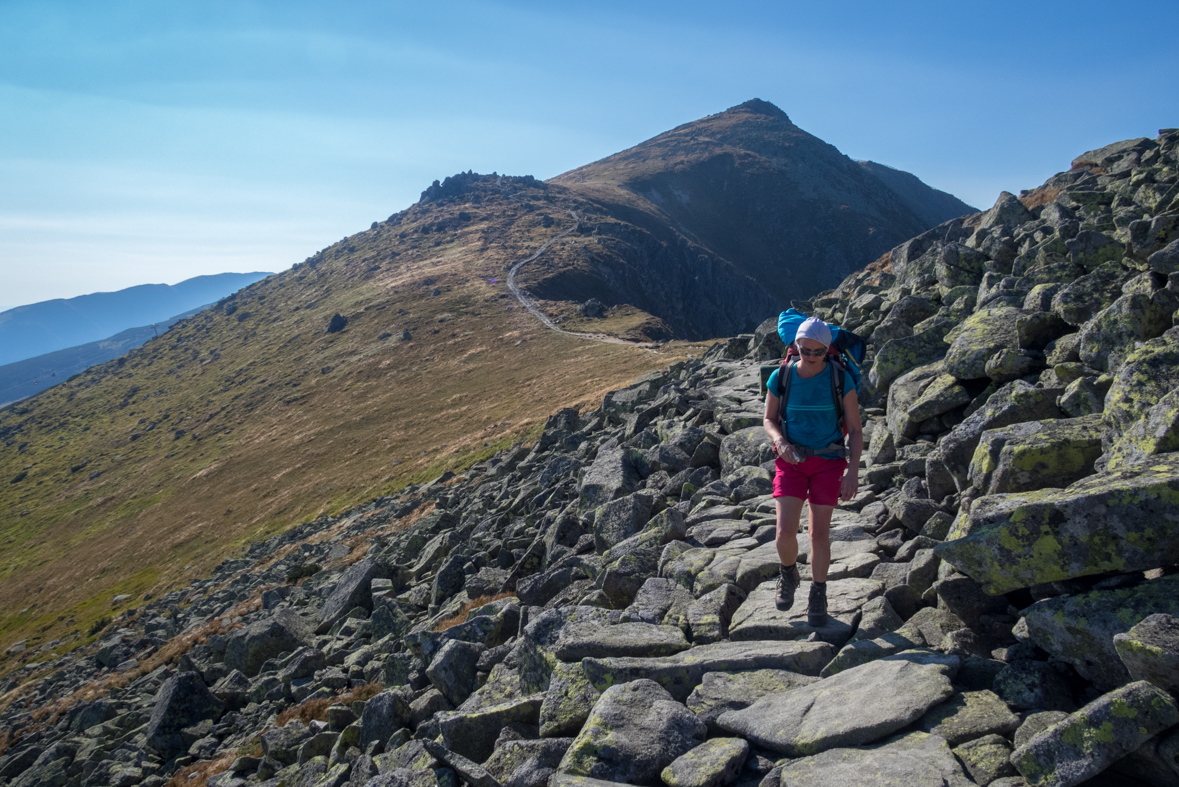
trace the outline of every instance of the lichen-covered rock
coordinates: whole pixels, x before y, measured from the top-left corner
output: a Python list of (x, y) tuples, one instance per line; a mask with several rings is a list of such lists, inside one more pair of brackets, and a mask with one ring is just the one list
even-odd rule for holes
[[(786, 693), (765, 696), (745, 709), (722, 714), (716, 722), (720, 728), (743, 737), (758, 745), (792, 757), (807, 756), (832, 748), (870, 743), (902, 728), (919, 718), (931, 707), (949, 698), (953, 693), (949, 678), (958, 661), (956, 657), (944, 657), (945, 661), (918, 654), (901, 654), (860, 666)], [(858, 708), (856, 713), (847, 713), (849, 707)]]
[(1112, 590), (1095, 590), (1080, 595), (1055, 597), (1040, 602), (1024, 611), (1028, 634), (1034, 644), (1056, 657), (1073, 665), (1079, 674), (1100, 688), (1108, 689), (1125, 683), (1132, 679), (1115, 648), (1114, 635), (1127, 632), (1145, 618), (1158, 613), (1179, 615), (1179, 576), (1168, 576), (1131, 587)]
[(1115, 371), (1135, 348), (1138, 342), (1158, 337), (1171, 327), (1171, 317), (1179, 306), (1179, 296), (1163, 288), (1151, 294), (1133, 293), (1121, 296), (1108, 307), (1097, 314), (1081, 328), (1080, 359), (1090, 367), (1103, 371)]
[(996, 383), (1001, 384), (1030, 375), (1044, 368), (1045, 362), (1042, 354), (1032, 350), (1012, 349), (1004, 349), (1000, 350), (986, 362), (984, 369), (985, 375)]
[(678, 701), (685, 701), (707, 672), (739, 672), (761, 669), (785, 670), (814, 677), (835, 653), (832, 646), (824, 642), (790, 641), (753, 641), (749, 642), (723, 642), (699, 646), (672, 656), (660, 658), (631, 658), (585, 659), (582, 664), (587, 677), (598, 690), (603, 691), (613, 685), (641, 679), (653, 680), (665, 688)]
[(936, 706), (926, 713), (918, 723), (918, 729), (942, 737), (952, 746), (989, 735), (1010, 735), (1020, 726), (1020, 718), (1010, 711), (1006, 703), (990, 690), (982, 690), (957, 694), (946, 702)]
[(951, 335), (955, 337), (944, 359), (945, 372), (963, 381), (987, 377), (985, 368), (988, 360), (1002, 349), (1019, 350), (1019, 338), (1016, 326), (1017, 319), (1025, 313), (1021, 309), (1006, 307), (981, 309), (966, 319)]
[(999, 734), (992, 734), (961, 744), (953, 749), (954, 754), (965, 766), (972, 779), (979, 785), (989, 785), (999, 778), (1016, 775), (1016, 771), (1010, 761), (1012, 746)]
[(146, 730), (147, 743), (165, 759), (185, 751), (192, 742), (191, 738), (186, 739), (182, 731), (205, 719), (216, 720), (224, 710), (224, 704), (209, 691), (198, 672), (182, 672), (166, 680), (157, 693)]
[(1018, 710), (1045, 709), (1072, 711), (1076, 707), (1072, 700), (1070, 688), (1058, 669), (1046, 662), (1021, 659), (1005, 665), (995, 676), (992, 683), (993, 691), (1008, 705)]
[(705, 725), (657, 684), (648, 680), (639, 680), (608, 688), (595, 704), (585, 725), (564, 756), (558, 768), (560, 773), (638, 784), (657, 784), (660, 773), (675, 760), (704, 741), (706, 734)]
[(904, 437), (910, 439), (916, 436), (918, 423), (908, 417), (909, 410), (918, 402), (926, 388), (944, 374), (944, 364), (939, 361), (907, 372), (896, 379), (889, 388), (886, 421), (888, 429), (898, 438)]
[(700, 684), (693, 689), (687, 700), (687, 706), (707, 725), (711, 734), (719, 732), (716, 722), (720, 715), (726, 712), (746, 708), (761, 697), (771, 694), (783, 693), (815, 682), (817, 678), (783, 670), (762, 669), (737, 672), (709, 672), (704, 674)]
[(648, 492), (626, 495), (602, 505), (595, 518), (593, 528), (596, 551), (603, 553), (639, 532), (651, 517), (653, 496)]
[(478, 686), (475, 668), (481, 654), (486, 648), (482, 644), (465, 642), (458, 640), (448, 640), (441, 647), (426, 670), (426, 676), (435, 687), (455, 706), (461, 705)]
[(1146, 342), (1136, 350), (1127, 355), (1123, 364), (1114, 374), (1114, 378), (1106, 396), (1104, 413), (1107, 426), (1113, 434), (1123, 434), (1137, 421), (1141, 419), (1169, 392), (1179, 387), (1179, 328), (1172, 328), (1161, 336)]
[(693, 643), (698, 645), (717, 642), (728, 637), (731, 620), (734, 613), (746, 597), (746, 593), (733, 584), (725, 584), (694, 601), (686, 610)]
[(873, 389), (882, 394), (886, 394), (895, 379), (912, 369), (930, 364), (942, 360), (949, 348), (943, 340), (953, 323), (946, 319), (912, 335), (887, 341), (875, 352), (873, 365), (868, 375), (868, 381)]
[(1150, 463), (1156, 455), (1179, 451), (1179, 388), (1165, 395), (1139, 420), (1115, 437), (1113, 445), (1108, 454), (1106, 467), (1111, 470)]
[(735, 781), (740, 773), (750, 750), (749, 744), (744, 739), (720, 737), (708, 740), (679, 757), (663, 770), (661, 776), (663, 783), (669, 787), (721, 787)]
[(538, 740), (510, 740), (502, 742), (482, 766), (505, 787), (544, 787), (554, 775), (561, 759), (572, 742), (572, 738), (545, 738)]
[[(1074, 380), (1067, 385), (1058, 402), (1060, 408), (1067, 417), (1074, 418), (1103, 413), (1105, 397), (1108, 386), (1103, 387), (1098, 383), (1099, 377), (1085, 376)], [(1105, 377), (1107, 381), (1111, 378)]]
[(581, 664), (558, 663), (554, 667), (549, 686), (540, 709), (540, 734), (544, 737), (559, 737), (576, 734), (583, 725), (600, 694), (589, 681)]
[(365, 750), (371, 743), (377, 743), (381, 749), (398, 729), (408, 726), (411, 716), (409, 690), (392, 689), (376, 695), (366, 702), (360, 721), (360, 749)]
[(939, 461), (943, 462), (963, 491), (968, 487), (968, 468), (979, 441), (984, 431), (1030, 421), (1040, 421), (1062, 417), (1062, 413), (1056, 403), (1060, 390), (1035, 388), (1020, 379), (1004, 386), (990, 395), (986, 402), (942, 438), (935, 452)]
[(1172, 694), (1179, 695), (1179, 619), (1172, 614), (1151, 614), (1136, 624), (1126, 633), (1116, 634), (1113, 639), (1116, 652), (1126, 668), (1132, 681), (1147, 680)]
[(827, 620), (820, 628), (808, 624), (805, 601), (811, 584), (804, 581), (795, 595), (799, 601), (789, 610), (777, 610), (774, 599), (775, 581), (764, 582), (752, 591), (734, 614), (730, 625), (729, 636), (733, 641), (768, 640), (793, 640), (812, 635), (839, 648), (851, 638), (860, 615), (860, 608), (871, 599), (883, 594), (885, 589), (883, 583), (870, 579), (850, 579), (830, 580), (827, 584), (828, 612)]
[(983, 585), (987, 593), (998, 594), (1042, 583), (1115, 571), (1124, 572), (1150, 569), (1179, 563), (1179, 508), (1179, 455), (1166, 454), (1148, 466), (1087, 477), (1065, 489), (1047, 489), (1031, 492), (992, 495), (974, 500), (968, 514), (958, 516), (948, 541), (935, 548), (937, 555)]
[(1053, 296), (1052, 311), (1070, 325), (1081, 326), (1097, 313), (1111, 304), (1122, 295), (1121, 286), (1132, 275), (1117, 261), (1112, 261), (1102, 265), (1065, 286)]
[(634, 601), (623, 611), (622, 622), (640, 622), (654, 624), (680, 625), (681, 620), (686, 624), (687, 609), (694, 602), (694, 597), (682, 585), (669, 579), (661, 577), (651, 577), (646, 580), (636, 595)]
[(324, 603), (319, 615), (317, 633), (321, 634), (326, 633), (336, 623), (343, 618), (354, 608), (361, 607), (371, 612), (373, 607), (371, 587), (373, 578), (388, 578), (392, 575), (389, 567), (377, 557), (368, 557), (351, 565), (336, 582), (333, 590)]
[(310, 626), (291, 608), (278, 608), (267, 618), (253, 623), (232, 633), (226, 645), (225, 662), (230, 670), (236, 669), (250, 677), (256, 675), (266, 661), (283, 652), (294, 652), (305, 646), (312, 646), (314, 636)]
[(877, 746), (857, 748), (835, 748), (816, 755), (788, 761), (780, 771), (780, 784), (784, 787), (888, 787), (970, 787), (975, 784), (964, 772), (945, 741), (937, 736), (914, 732)]
[(624, 448), (615, 446), (600, 450), (580, 481), (579, 488), (580, 509), (584, 513), (595, 510), (617, 498), (634, 491), (644, 476), (643, 471), (646, 467), (646, 461), (637, 449)]
[(746, 427), (724, 437), (720, 446), (721, 476), (726, 476), (745, 466), (758, 465), (773, 458), (773, 451), (770, 439), (761, 425)]
[(440, 714), (435, 717), (445, 745), (451, 750), (479, 763), (486, 761), (492, 754), (496, 741), (505, 726), (514, 723), (537, 725), (539, 718), (539, 713), (543, 700), (543, 694), (535, 694), (526, 697), (515, 699), (469, 712), (460, 710)]
[(896, 433), (907, 433), (923, 421), (943, 414), (969, 403), (972, 397), (953, 375), (941, 375), (930, 382), (923, 389), (920, 395), (908, 408), (903, 417), (907, 422), (898, 421), (899, 427)]
[(603, 626), (566, 626), (562, 631), (554, 649), (556, 657), (567, 662), (579, 662), (585, 657), (604, 658), (618, 656), (667, 656), (687, 649), (690, 645), (679, 627), (634, 622)]
[(1093, 473), (1095, 463), (1102, 453), (1102, 418), (1098, 415), (1081, 418), (1026, 422), (984, 432), (976, 449), (968, 473), (969, 482), (983, 495), (1029, 491), (1049, 487), (1064, 487)]
[(1141, 681), (1129, 684), (1104, 695), (1035, 737), (1012, 754), (1011, 761), (1031, 787), (1071, 787), (1095, 776), (1117, 760), (1135, 750), (1158, 732), (1179, 723), (1179, 706), (1169, 694), (1148, 682)]

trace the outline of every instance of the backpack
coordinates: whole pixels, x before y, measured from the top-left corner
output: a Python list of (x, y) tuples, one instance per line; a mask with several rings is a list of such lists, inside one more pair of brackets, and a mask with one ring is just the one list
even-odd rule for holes
[[(840, 431), (846, 438), (847, 432), (843, 400), (846, 388), (846, 376), (850, 373), (857, 386), (860, 378), (860, 367), (866, 352), (866, 341), (849, 330), (831, 324), (832, 338), (825, 360), (832, 368), (831, 380), (833, 397)], [(785, 436), (784, 414), (791, 384), (793, 367), (799, 362), (801, 356), (793, 340), (799, 326), (807, 317), (791, 307), (779, 316), (778, 331), (787, 348), (784, 359), (777, 365), (762, 365), (761, 370), (761, 385), (763, 397), (767, 390), (768, 379), (776, 368), (779, 372), (777, 382), (778, 390), (773, 392), (779, 399), (779, 417), (783, 424), (783, 435)]]

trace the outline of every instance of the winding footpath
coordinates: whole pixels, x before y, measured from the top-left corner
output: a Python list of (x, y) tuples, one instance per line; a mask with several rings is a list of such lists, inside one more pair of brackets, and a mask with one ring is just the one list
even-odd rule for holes
[(602, 333), (575, 332), (562, 329), (555, 324), (516, 283), (515, 276), (522, 266), (537, 259), (556, 242), (573, 232), (577, 227), (580, 218), (575, 211), (569, 211), (574, 224), (547, 241), (532, 255), (515, 263), (509, 271), (507, 282), (509, 289), (524, 307), (535, 316), (549, 329), (566, 335), (600, 342), (652, 349), (652, 345), (622, 339)]

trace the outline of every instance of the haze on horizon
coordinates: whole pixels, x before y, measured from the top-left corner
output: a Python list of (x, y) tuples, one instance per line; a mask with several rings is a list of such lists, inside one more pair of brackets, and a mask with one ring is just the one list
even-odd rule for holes
[(703, 2), (600, 3), (559, 9), (537, 2), (447, 4), (445, 8), (357, 2), (329, 8), (303, 0), (282, 4), (212, 2), (193, 6), (125, 0), (99, 6), (69, 0), (50, 5), (19, 0), (0, 6), (0, 100), (8, 111), (0, 132), (0, 257), (5, 283), (0, 308), (224, 271), (281, 270), (335, 241), (412, 204), (431, 181), (469, 169), (549, 178), (755, 96), (777, 104), (798, 125), (849, 155), (905, 170), (969, 203), (987, 208), (1001, 191), (1035, 187), (1085, 150), (1179, 124), (1170, 78), (1179, 63), (1174, 38), (1151, 34), (1179, 23), (1179, 7), (1145, 2), (993, 3), (986, 13), (924, 1), (886, 7), (862, 1), (825, 5), (747, 2), (738, 10)]

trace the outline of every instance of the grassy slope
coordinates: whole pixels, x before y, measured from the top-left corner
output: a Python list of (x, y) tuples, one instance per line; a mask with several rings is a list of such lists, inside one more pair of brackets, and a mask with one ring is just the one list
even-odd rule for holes
[[(604, 392), (680, 357), (691, 348), (665, 348), (664, 352), (590, 342), (549, 332), (506, 295), (505, 268), (569, 224), (567, 209), (587, 207), (560, 188), (533, 192), (533, 211), (514, 198), (490, 197), (479, 206), (414, 207), (398, 225), (384, 224), (341, 242), (314, 257), (317, 262), (268, 278), (239, 293), (230, 308), (201, 313), (133, 352), (0, 414), (0, 652), (28, 637), (32, 646), (87, 627), (110, 610), (115, 593), (157, 594), (203, 574), (238, 545), (324, 513), (333, 514), (392, 489), (471, 463), (535, 430), (559, 406), (594, 406)], [(342, 333), (325, 334), (329, 319), (337, 311), (350, 319)], [(558, 219), (550, 229), (540, 226), (540, 209)], [(577, 237), (553, 255), (576, 254)], [(447, 229), (420, 234), (442, 221)], [(456, 222), (460, 208), (470, 216)]]

